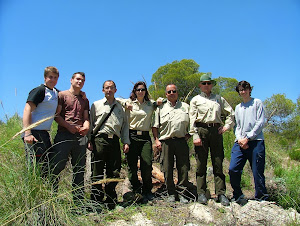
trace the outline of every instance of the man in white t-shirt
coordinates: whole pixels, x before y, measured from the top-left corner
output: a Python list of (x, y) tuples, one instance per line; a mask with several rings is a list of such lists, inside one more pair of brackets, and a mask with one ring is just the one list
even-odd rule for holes
[[(25, 106), (23, 116), (23, 127), (25, 128), (38, 121), (46, 118), (55, 115), (56, 110), (58, 102), (58, 90), (54, 87), (57, 83), (59, 77), (59, 73), (58, 69), (52, 66), (50, 66), (45, 68), (44, 73), (44, 84), (37, 87), (30, 91)], [(25, 146), (27, 160), (29, 164), (33, 164), (35, 162), (40, 164), (41, 169), (41, 175), (45, 176), (47, 174), (48, 162), (48, 155), (51, 145), (49, 133), (54, 117), (37, 126), (32, 129), (26, 130), (22, 136)]]

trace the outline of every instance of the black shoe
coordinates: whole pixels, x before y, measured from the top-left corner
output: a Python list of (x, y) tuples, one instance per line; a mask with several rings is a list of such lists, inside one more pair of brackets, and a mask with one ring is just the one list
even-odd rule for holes
[(247, 204), (248, 200), (244, 198), (246, 197), (243, 195), (242, 195), (236, 199), (234, 198), (231, 199), (232, 202), (235, 202), (240, 205), (243, 206), (246, 204)]
[(115, 203), (107, 203), (106, 205), (109, 210), (111, 210), (115, 209), (116, 205)]
[(146, 195), (143, 195), (141, 201), (142, 204), (147, 204), (149, 200), (148, 199)]
[(269, 197), (269, 195), (264, 195), (259, 198), (255, 198), (255, 200), (260, 202), (263, 201), (268, 201)]
[(207, 199), (205, 195), (206, 194), (199, 194), (198, 197), (198, 202), (201, 204), (207, 205), (208, 200)]
[(152, 201), (155, 197), (153, 193), (151, 192), (150, 192), (146, 194), (147, 199), (150, 201)]
[(218, 195), (218, 202), (219, 202), (224, 206), (229, 206), (230, 204), (228, 199), (225, 195), (221, 194), (223, 195)]

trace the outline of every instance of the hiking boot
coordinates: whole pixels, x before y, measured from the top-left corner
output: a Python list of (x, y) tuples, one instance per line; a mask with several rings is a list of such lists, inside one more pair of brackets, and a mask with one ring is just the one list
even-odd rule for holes
[(221, 194), (223, 195), (218, 195), (218, 202), (219, 202), (224, 206), (229, 206), (230, 204), (228, 199), (225, 195)]
[(260, 202), (263, 201), (267, 201), (269, 199), (269, 195), (267, 194), (265, 195), (264, 195), (259, 198), (255, 198), (255, 200)]
[(201, 204), (207, 205), (208, 200), (207, 199), (205, 195), (206, 194), (198, 194), (198, 202)]
[(246, 197), (243, 195), (240, 196), (240, 197), (236, 199), (234, 198), (231, 199), (232, 202), (235, 202), (240, 205), (243, 206), (246, 204), (247, 204), (248, 200), (244, 198)]
[(152, 201), (155, 197), (153, 193), (151, 192), (150, 192), (146, 194), (147, 199), (150, 201)]
[(181, 195), (178, 195), (180, 203), (186, 204), (189, 203), (188, 199), (187, 199)]
[(175, 199), (175, 195), (169, 195), (166, 201), (170, 203), (174, 203), (176, 200)]

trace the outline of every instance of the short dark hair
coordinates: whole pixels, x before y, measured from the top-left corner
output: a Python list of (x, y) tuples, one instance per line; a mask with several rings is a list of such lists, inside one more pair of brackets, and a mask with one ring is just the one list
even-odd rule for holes
[(143, 85), (145, 88), (146, 89), (144, 99), (147, 101), (149, 101), (149, 94), (147, 88), (146, 83), (142, 81), (139, 81), (136, 83), (135, 84), (132, 91), (130, 95), (130, 99), (132, 100), (136, 100), (137, 96), (136, 94), (136, 90), (139, 85)]
[(251, 87), (250, 83), (246, 81), (242, 80), (244, 81), (240, 81), (237, 85), (235, 89), (237, 93), (238, 92), (239, 94), (239, 88), (241, 87), (245, 89), (249, 89), (250, 90), (250, 94), (251, 96), (251, 92), (253, 88), (254, 87)]
[(116, 89), (116, 85), (114, 81), (110, 80), (106, 80), (103, 84), (103, 88), (104, 90), (104, 86), (106, 82), (112, 82), (114, 85)]
[(85, 78), (85, 73), (83, 72), (75, 72), (72, 76), (72, 80), (74, 78), (76, 74), (79, 74)]
[(45, 68), (44, 71), (44, 77), (45, 79), (48, 75), (48, 74), (52, 72), (53, 73), (57, 74), (59, 78), (59, 72), (57, 68), (53, 66), (49, 66)]

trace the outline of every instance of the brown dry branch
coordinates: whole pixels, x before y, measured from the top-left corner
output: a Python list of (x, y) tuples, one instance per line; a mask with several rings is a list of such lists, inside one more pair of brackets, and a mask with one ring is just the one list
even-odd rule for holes
[(186, 96), (183, 101), (183, 102), (187, 103), (187, 100), (188, 98), (192, 93), (196, 87), (193, 87)]

